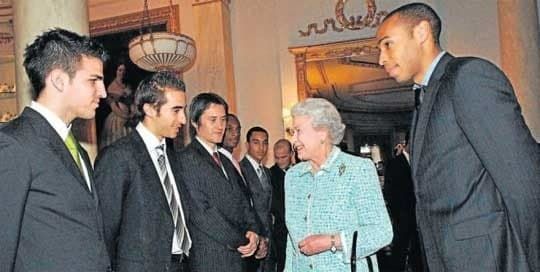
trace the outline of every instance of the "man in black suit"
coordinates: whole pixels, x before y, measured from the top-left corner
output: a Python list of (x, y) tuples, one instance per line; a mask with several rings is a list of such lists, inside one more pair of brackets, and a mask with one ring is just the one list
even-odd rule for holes
[(393, 78), (400, 82), (415, 81), (419, 106), (415, 112), (411, 132), (411, 167), (415, 191), (417, 223), (429, 271), (540, 271), (540, 157), (537, 146), (521, 114), (520, 107), (510, 83), (502, 71), (488, 61), (477, 58), (456, 58), (441, 50), (439, 42), (441, 27), (440, 19), (433, 9), (422, 3), (413, 3), (398, 8), (386, 17), (377, 32), (377, 40), (381, 51), (379, 62)]
[[(237, 116), (228, 112), (227, 117), (227, 122), (226, 127), (221, 145), (218, 149), (219, 155), (223, 155), (231, 161), (242, 181), (241, 186), (245, 194), (249, 201), (251, 207), (254, 208), (253, 205), (252, 193), (246, 180), (242, 173), (242, 170), (238, 161), (234, 158), (233, 154), (234, 148), (236, 148), (240, 142), (241, 130), (241, 125), (239, 120)], [(259, 225), (261, 223), (259, 218), (257, 217)], [(260, 246), (264, 245), (261, 242), (259, 245)]]
[(418, 235), (416, 229), (415, 206), (414, 192), (409, 161), (408, 144), (407, 146), (408, 138), (403, 142), (398, 144), (395, 149), (395, 157), (388, 162), (385, 168), (384, 189), (384, 195), (388, 205), (389, 211), (393, 224), (394, 237), (392, 243), (392, 261), (391, 266), (398, 271), (415, 271), (423, 271), (422, 267), (418, 241)]
[(102, 221), (92, 177), (92, 165), (87, 154), (71, 133), (71, 123), (75, 118), (93, 119), (100, 98), (106, 97), (103, 79), (103, 62), (107, 59), (103, 47), (84, 36), (62, 29), (53, 29), (42, 34), (26, 47), (23, 64), (33, 89), (33, 100), (30, 106), (25, 108), (20, 117), (12, 121), (0, 130), (0, 232), (0, 271), (110, 271), (110, 264), (103, 238)]
[(280, 139), (274, 144), (273, 151), (275, 164), (270, 168), (272, 187), (272, 200), (271, 213), (273, 217), (273, 226), (272, 235), (274, 244), (273, 251), (275, 253), (277, 265), (277, 271), (280, 272), (284, 270), (286, 253), (286, 245), (288, 233), (285, 222), (285, 208), (284, 199), (285, 195), (284, 188), (284, 180), (286, 171), (292, 166), (292, 160), (294, 156), (291, 143), (286, 139)]
[(186, 121), (185, 111), (186, 105), (185, 85), (173, 73), (159, 72), (143, 80), (139, 85), (135, 94), (135, 114), (133, 118), (137, 125), (133, 132), (104, 149), (97, 159), (95, 172), (96, 190), (100, 198), (107, 246), (115, 271), (187, 271), (186, 261), (191, 245), (190, 233), (186, 225), (189, 207), (189, 195), (179, 174), (178, 163), (172, 146), (165, 140), (175, 138)]
[(195, 131), (195, 135), (192, 141), (179, 155), (180, 164), (182, 168), (181, 172), (187, 188), (193, 198), (191, 215), (188, 224), (193, 242), (193, 246), (190, 252), (190, 267), (192, 272), (223, 271), (245, 271), (246, 267), (244, 259), (255, 254), (259, 240), (260, 227), (257, 222), (256, 215), (242, 189), (242, 180), (229, 159), (219, 155), (217, 144), (221, 143), (226, 124), (228, 105), (219, 95), (212, 93), (202, 93), (194, 97), (190, 105), (190, 123)]
[(271, 235), (272, 219), (270, 214), (272, 189), (269, 169), (264, 166), (262, 161), (266, 156), (268, 148), (268, 133), (263, 127), (253, 127), (247, 131), (247, 143), (246, 141), (247, 152), (244, 157), (240, 162), (240, 166), (244, 177), (250, 189), (255, 210), (261, 222), (263, 230), (261, 234), (263, 236), (256, 255), (250, 259), (250, 271), (275, 271), (275, 261), (269, 256), (267, 258)]

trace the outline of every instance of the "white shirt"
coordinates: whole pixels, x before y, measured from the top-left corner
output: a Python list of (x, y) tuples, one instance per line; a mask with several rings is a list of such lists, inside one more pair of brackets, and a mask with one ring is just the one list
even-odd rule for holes
[[(176, 200), (179, 206), (181, 219), (186, 227), (186, 234), (185, 239), (191, 240), (189, 232), (186, 223), (183, 210), (182, 204), (180, 200), (180, 195), (177, 188), (174, 176), (171, 169), (166, 150), (167, 151), (165, 137), (160, 142), (157, 137), (144, 126), (142, 122), (138, 122), (140, 123), (136, 126), (136, 130), (142, 138), (145, 145), (154, 165), (156, 171), (159, 175), (163, 190), (164, 195), (166, 195), (166, 191), (164, 183), (165, 175), (162, 176), (158, 161), (158, 154), (156, 149), (159, 145), (163, 145), (166, 165), (167, 170), (167, 174), (171, 183), (173, 190), (173, 196)], [(175, 231), (173, 230), (172, 254), (181, 254), (183, 253), (179, 245), (179, 241)]]
[(238, 161), (233, 157), (233, 154), (226, 149), (222, 147), (218, 148), (219, 153), (223, 154), (226, 157), (230, 160), (238, 171), (242, 177), (241, 168)]
[(409, 153), (407, 151), (403, 150), (402, 153), (405, 157), (408, 163), (410, 164), (410, 160)]
[[(71, 128), (71, 124), (65, 124), (63, 120), (53, 112), (47, 108), (43, 105), (35, 101), (32, 101), (30, 107), (30, 108), (34, 110), (44, 117), (47, 121), (53, 128), (58, 134), (61, 138), (64, 143), (69, 133)], [(79, 159), (82, 167), (81, 171), (85, 180), (90, 191), (93, 189), (91, 185), (87, 167), (89, 167), (85, 162), (80, 153), (79, 154)]]

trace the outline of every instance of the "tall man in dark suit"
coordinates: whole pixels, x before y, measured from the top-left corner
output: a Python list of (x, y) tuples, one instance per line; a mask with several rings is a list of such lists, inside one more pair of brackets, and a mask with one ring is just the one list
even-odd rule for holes
[(244, 177), (250, 189), (255, 210), (261, 222), (263, 230), (262, 233), (262, 238), (259, 249), (254, 257), (250, 259), (250, 271), (275, 271), (275, 261), (271, 258), (267, 258), (271, 235), (272, 219), (270, 214), (272, 189), (269, 169), (264, 166), (262, 161), (266, 156), (268, 149), (268, 133), (263, 127), (251, 127), (247, 133), (247, 143), (246, 141), (247, 152), (243, 159), (239, 162)]
[(25, 108), (21, 116), (0, 129), (0, 219), (0, 271), (106, 271), (111, 269), (103, 237), (102, 222), (92, 177), (92, 165), (85, 150), (79, 145), (70, 130), (72, 121), (77, 118), (89, 119), (93, 118), (100, 99), (106, 97), (103, 79), (103, 63), (107, 58), (102, 47), (88, 38), (63, 29), (54, 29), (41, 34), (26, 48), (23, 63), (33, 88), (33, 100), (30, 106)]
[(285, 174), (289, 167), (292, 166), (293, 152), (291, 143), (286, 139), (280, 139), (274, 144), (273, 151), (275, 164), (270, 168), (272, 187), (272, 198), (271, 213), (273, 217), (272, 241), (274, 242), (273, 252), (277, 263), (277, 271), (280, 272), (284, 270), (286, 253), (286, 249), (287, 235), (288, 233), (285, 222), (284, 185), (284, 180)]
[(419, 249), (418, 240), (418, 235), (416, 229), (415, 206), (414, 192), (409, 161), (410, 157), (408, 151), (408, 138), (405, 141), (396, 145), (395, 151), (396, 156), (389, 160), (385, 168), (384, 187), (384, 195), (388, 205), (389, 211), (393, 224), (394, 237), (392, 243), (392, 261), (391, 266), (398, 271), (415, 271), (422, 271), (422, 262)]
[(188, 190), (193, 198), (191, 207), (190, 218), (188, 224), (193, 244), (190, 254), (190, 267), (192, 272), (223, 271), (246, 271), (244, 258), (251, 256), (256, 252), (259, 241), (260, 226), (257, 222), (256, 215), (251, 207), (247, 198), (241, 188), (241, 178), (230, 161), (225, 157), (219, 155), (217, 145), (222, 141), (225, 128), (228, 105), (219, 95), (212, 93), (201, 93), (192, 100), (189, 110), (190, 114), (190, 122), (195, 131), (195, 135), (192, 141), (179, 155), (182, 176)]
[(423, 3), (413, 3), (401, 7), (389, 14), (384, 20), (377, 33), (378, 44), (381, 51), (379, 62), (393, 78), (400, 82), (414, 81), (417, 86), (420, 105), (415, 112), (411, 132), (411, 163), (415, 192), (417, 221), (429, 271), (540, 271), (540, 157), (537, 146), (524, 121), (512, 87), (504, 73), (491, 63), (477, 58), (456, 58), (441, 50), (439, 40), (441, 21), (433, 9)]
[(96, 189), (100, 199), (105, 229), (105, 236), (108, 249), (115, 271), (187, 271), (186, 261), (191, 245), (190, 233), (186, 225), (189, 207), (189, 195), (179, 174), (179, 165), (172, 146), (166, 143), (166, 138), (175, 138), (186, 121), (185, 111), (186, 105), (185, 85), (173, 73), (159, 72), (143, 80), (139, 85), (135, 94), (135, 114), (133, 118), (138, 124), (133, 132), (104, 149), (97, 160), (95, 173)]

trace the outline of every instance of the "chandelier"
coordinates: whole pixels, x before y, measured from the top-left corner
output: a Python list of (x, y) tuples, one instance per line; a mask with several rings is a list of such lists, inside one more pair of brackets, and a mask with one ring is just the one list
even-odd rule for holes
[[(132, 39), (129, 43), (129, 56), (133, 63), (142, 69), (153, 72), (166, 70), (168, 71), (183, 72), (190, 68), (194, 62), (196, 55), (195, 41), (190, 37), (186, 35), (164, 31), (158, 32), (152, 32), (149, 12), (148, 9), (148, 1), (144, 0), (144, 8), (141, 22), (140, 35)], [(169, 0), (170, 6), (169, 11), (171, 16), (173, 15), (172, 0)], [(149, 33), (144, 33), (145, 22)]]

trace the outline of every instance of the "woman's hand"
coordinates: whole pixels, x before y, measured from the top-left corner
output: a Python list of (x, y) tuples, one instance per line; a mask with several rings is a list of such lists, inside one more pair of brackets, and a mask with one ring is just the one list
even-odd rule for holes
[(332, 245), (332, 235), (334, 238), (334, 245), (337, 249), (341, 249), (341, 240), (339, 235), (323, 234), (318, 234), (312, 235), (306, 237), (301, 241), (299, 242), (298, 247), (300, 251), (305, 255), (309, 256), (317, 254), (331, 249)]

